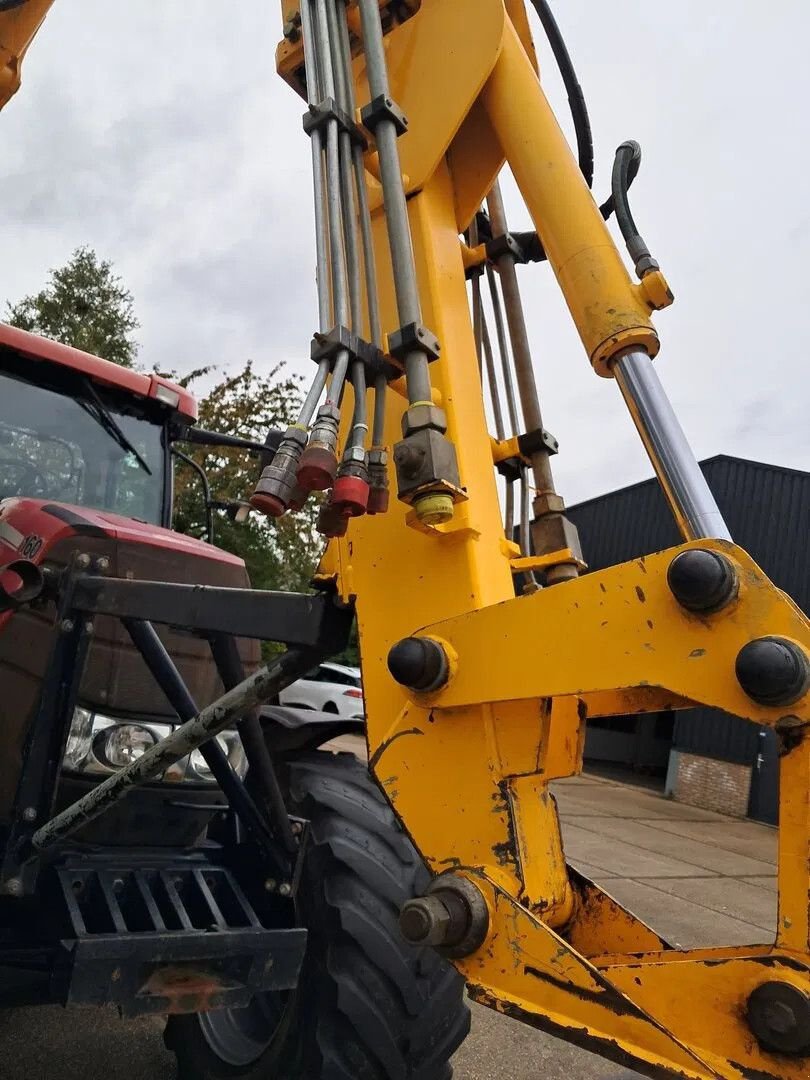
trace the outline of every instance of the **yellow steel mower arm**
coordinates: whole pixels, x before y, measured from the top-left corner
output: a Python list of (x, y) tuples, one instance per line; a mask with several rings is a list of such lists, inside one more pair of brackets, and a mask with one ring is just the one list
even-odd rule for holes
[[(459, 966), (477, 1000), (656, 1076), (798, 1079), (810, 1073), (809, 840), (810, 836), (809, 629), (806, 618), (733, 543), (653, 370), (659, 342), (649, 316), (673, 299), (659, 268), (641, 245), (630, 246), (640, 281), (634, 283), (541, 89), (524, 0), (420, 0), (402, 6), (379, 0), (282, 0), (286, 34), (277, 56), (279, 71), (310, 103), (305, 126), (313, 143), (321, 325), (313, 354), (323, 378), (257, 490), (256, 504), (279, 514), (309, 487), (333, 488), (322, 526), (334, 538), (319, 572), (357, 605), (372, 768), (402, 822), (436, 875), (429, 894), (407, 905), (401, 921), (407, 937), (439, 947)], [(778, 731), (782, 743), (778, 929), (774, 946), (683, 951), (673, 947), (566, 863), (550, 781), (580, 772), (587, 719), (696, 705), (709, 705)], [(578, 542), (553, 485), (549, 461), (554, 445), (542, 428), (515, 281), (515, 254), (496, 180), (505, 160), (512, 170), (596, 373), (619, 384), (679, 524), (685, 546), (582, 577)], [(489, 434), (482, 400), (491, 354), (479, 304), (482, 281), (501, 283), (526, 428)], [(365, 382), (352, 376), (353, 401), (343, 392), (348, 370), (363, 375), (362, 351), (338, 325), (350, 321), (351, 332), (383, 348), (397, 393), (383, 396), (386, 379), (375, 378), (375, 425), (368, 460), (398, 492), (387, 513), (362, 514)], [(508, 508), (505, 533), (493, 467), (510, 457), (525, 488), (534, 488), (533, 544), (515, 542)], [(363, 307), (352, 306), (361, 272), (355, 223), (363, 224), (369, 200), (371, 244), (363, 250)], [(542, 572), (552, 586), (515, 598), (513, 572)], [(493, 239), (482, 246), (476, 212), (486, 200)], [(486, 277), (474, 281), (471, 318), (465, 275), (486, 260)], [(307, 431), (324, 385), (327, 396), (308, 438)], [(348, 161), (356, 167), (357, 195), (350, 192)], [(344, 439), (347, 447), (339, 467), (334, 452)], [(333, 418), (342, 402), (340, 437)]]
[(52, 5), (55, 0), (0, 0), (0, 110), (4, 107), (20, 87), (22, 61), (27, 50)]

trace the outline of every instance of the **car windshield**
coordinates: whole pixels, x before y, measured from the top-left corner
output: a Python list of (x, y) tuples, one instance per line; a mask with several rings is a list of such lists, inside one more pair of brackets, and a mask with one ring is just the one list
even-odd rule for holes
[(25, 496), (102, 509), (155, 524), (162, 523), (164, 483), (164, 425), (151, 422), (142, 415), (130, 415), (102, 396), (98, 387), (77, 398), (5, 373), (0, 380), (0, 497)]

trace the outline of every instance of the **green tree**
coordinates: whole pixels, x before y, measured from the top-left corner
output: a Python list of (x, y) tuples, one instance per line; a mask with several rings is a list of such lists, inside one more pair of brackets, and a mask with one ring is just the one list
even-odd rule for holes
[(14, 326), (69, 345), (128, 367), (135, 366), (138, 347), (132, 336), (139, 326), (134, 310), (134, 298), (108, 261), (100, 260), (90, 247), (77, 248), (64, 266), (50, 271), (47, 284), (40, 292), (25, 297), (16, 304), (7, 303), (6, 321)]
[[(302, 591), (307, 589), (322, 549), (322, 542), (315, 530), (316, 505), (313, 500), (304, 511), (272, 521), (254, 512), (242, 523), (233, 522), (223, 513), (217, 513), (215, 520), (215, 543), (244, 559), (254, 588)], [(199, 426), (262, 443), (270, 429), (283, 429), (296, 418), (301, 402), (298, 380), (284, 373), (282, 364), (266, 375), (258, 375), (249, 361), (242, 371), (222, 378), (199, 402)], [(244, 500), (251, 494), (262, 468), (261, 462), (243, 451), (185, 445), (182, 450), (205, 470), (215, 500)], [(204, 504), (200, 481), (191, 468), (178, 460), (176, 472), (175, 525), (180, 531), (203, 537), (206, 530)], [(208, 372), (196, 372), (185, 381), (189, 382)]]

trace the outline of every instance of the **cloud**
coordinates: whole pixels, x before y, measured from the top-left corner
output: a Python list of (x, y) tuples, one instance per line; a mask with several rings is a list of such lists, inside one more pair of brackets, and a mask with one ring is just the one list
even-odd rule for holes
[[(309, 148), (300, 128), (302, 104), (274, 74), (273, 54), (279, 33), (278, 4), (247, 0), (223, 13), (222, 0), (164, 0), (159, 4), (110, 4), (108, 0), (58, 0), (24, 63), (22, 91), (2, 114), (4, 155), (0, 220), (6, 256), (0, 269), (0, 296), (14, 300), (40, 286), (47, 271), (85, 242), (114, 263), (137, 298), (143, 363), (182, 369), (204, 363), (236, 364), (251, 356), (264, 369), (283, 359), (308, 376), (307, 344), (316, 319)], [(783, 0), (763, 22), (758, 4), (735, 3), (733, 18), (706, 12), (705, 4), (689, 0), (665, 9), (628, 0), (597, 6), (590, 0), (571, 0), (557, 12), (589, 100), (596, 139), (598, 195), (605, 195), (614, 146), (631, 135), (642, 142), (646, 159), (632, 193), (637, 220), (675, 288), (677, 304), (656, 319), (664, 345), (658, 367), (698, 455), (726, 452), (810, 468), (810, 442), (803, 404), (807, 347), (805, 283), (810, 241), (804, 186), (810, 149), (797, 135), (795, 103), (810, 96), (810, 72), (802, 52), (810, 11), (800, 0)], [(546, 424), (562, 443), (554, 470), (570, 503), (651, 473), (616, 386), (593, 375), (548, 266), (522, 271)], [(568, 107), (545, 48), (542, 73), (565, 125)], [(528, 223), (511, 184), (506, 184), (513, 225)]]

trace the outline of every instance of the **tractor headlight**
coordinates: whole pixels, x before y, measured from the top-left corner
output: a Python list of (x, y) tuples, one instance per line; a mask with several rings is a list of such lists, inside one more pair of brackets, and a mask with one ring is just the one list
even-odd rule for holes
[[(244, 777), (247, 770), (247, 763), (240, 736), (235, 732), (225, 732), (217, 736), (216, 740), (225, 754), (231, 766), (240, 777)], [(204, 782), (213, 782), (213, 776), (200, 750), (199, 749), (192, 752), (188, 760), (187, 779), (196, 778)]]
[[(62, 767), (67, 771), (101, 778), (108, 776), (134, 761), (159, 741), (169, 735), (177, 725), (148, 721), (134, 721), (114, 718), (78, 706), (74, 712)], [(166, 769), (163, 775), (153, 779), (171, 783), (185, 782), (200, 784), (216, 783), (201, 754), (199, 749)], [(247, 763), (239, 734), (234, 731), (221, 733), (217, 739), (235, 772), (243, 779), (247, 771)]]
[(148, 727), (138, 724), (114, 724), (98, 732), (93, 738), (92, 749), (94, 755), (101, 764), (112, 769), (118, 769), (130, 764), (142, 756), (145, 751), (158, 742), (158, 738)]

